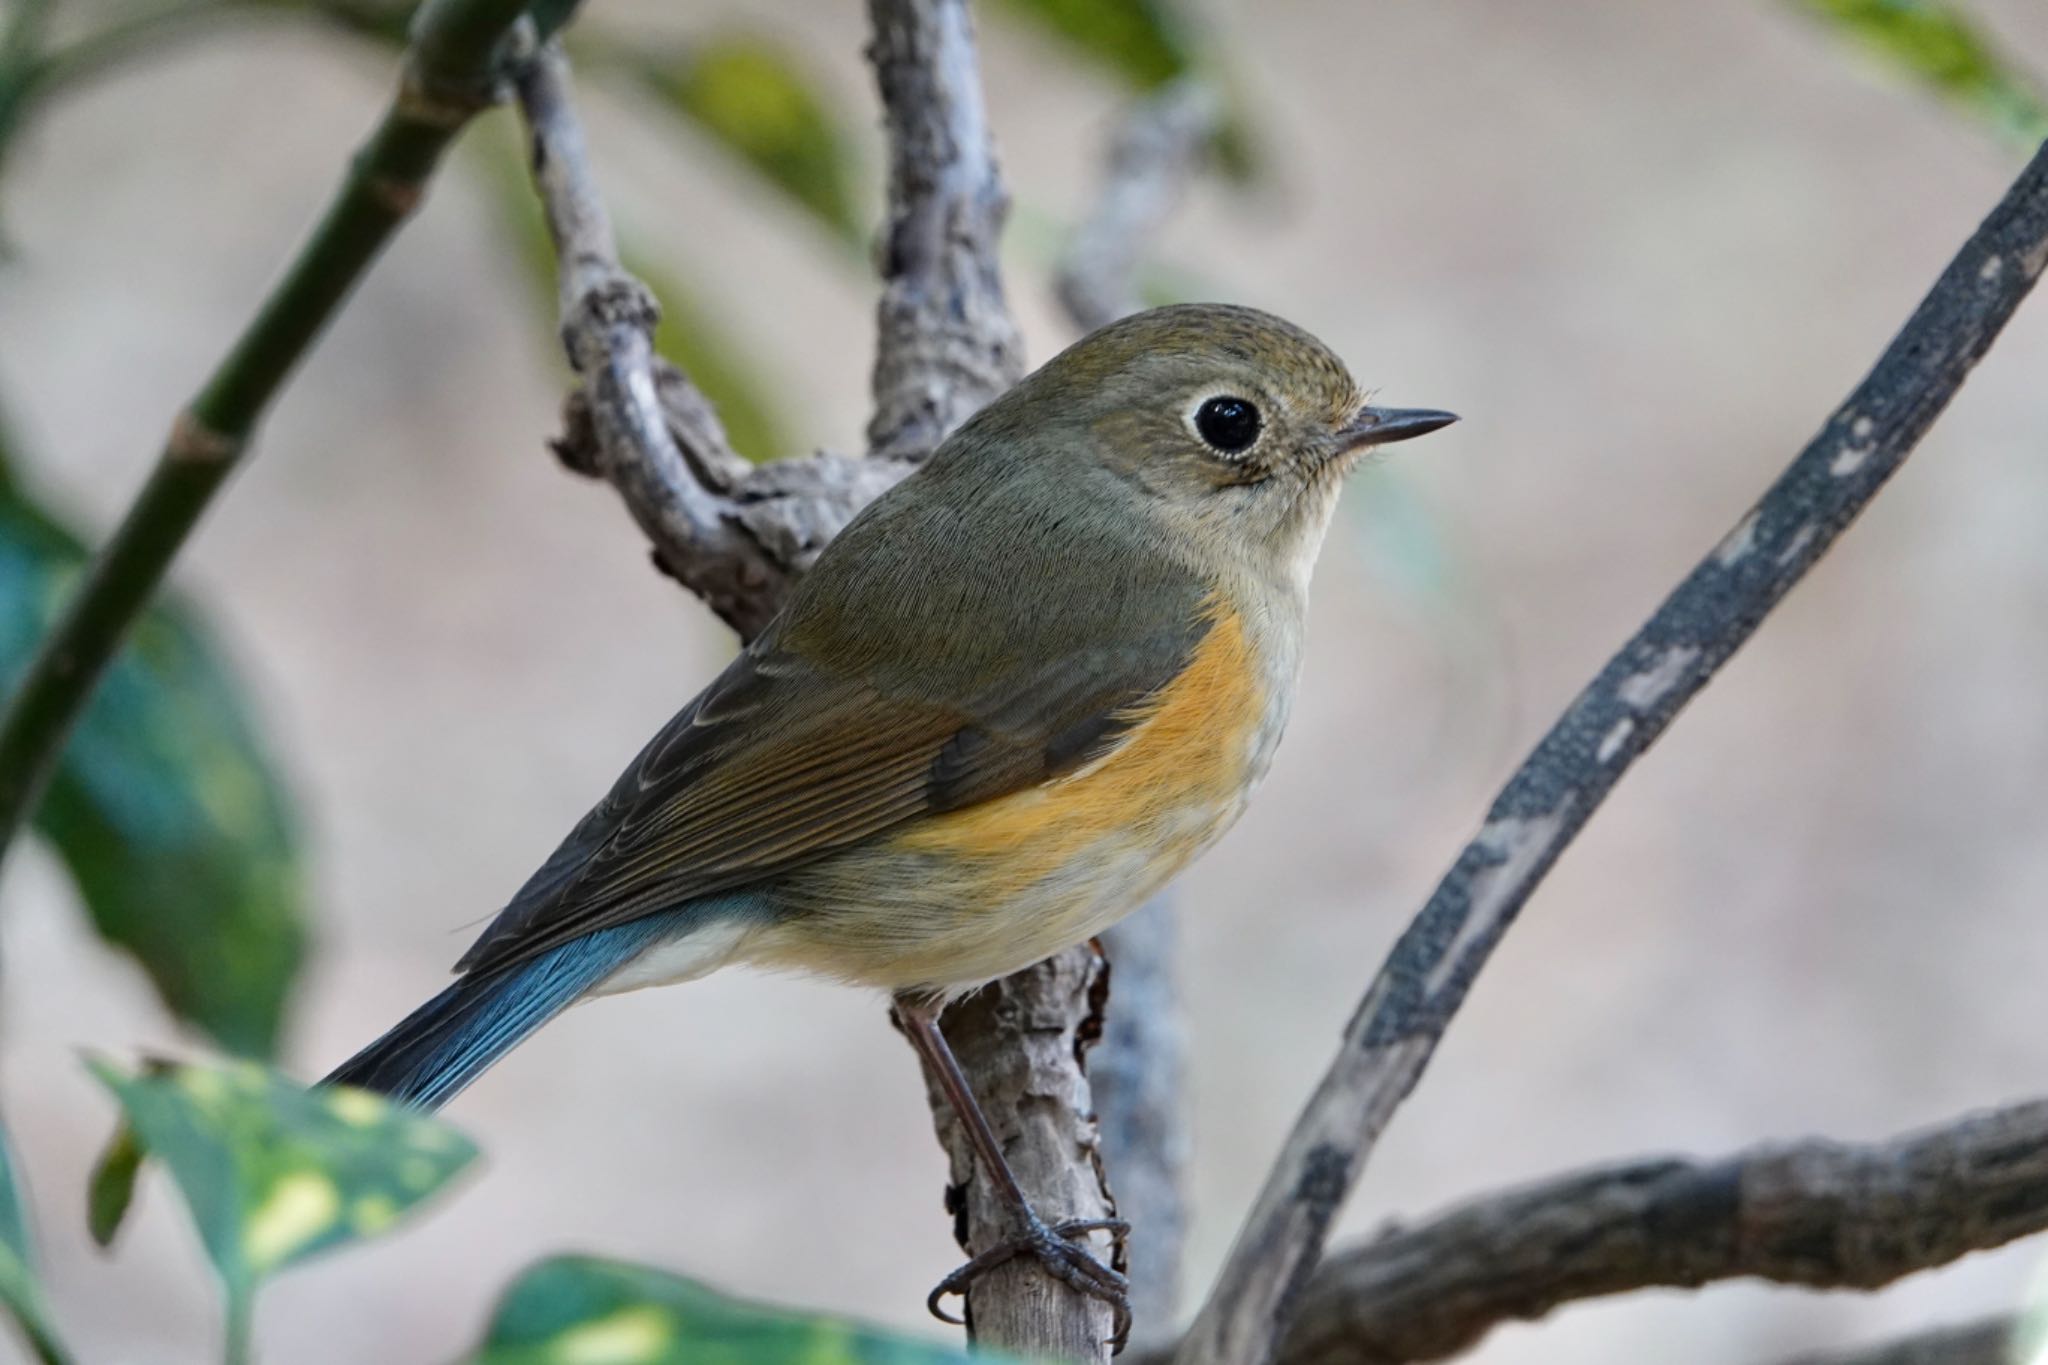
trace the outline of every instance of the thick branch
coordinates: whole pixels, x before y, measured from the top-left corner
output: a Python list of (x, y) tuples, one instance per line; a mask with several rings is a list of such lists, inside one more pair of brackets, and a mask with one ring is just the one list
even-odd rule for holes
[[(1101, 960), (1091, 948), (1080, 945), (947, 1009), (944, 1030), (1021, 1185), (1046, 1222), (1101, 1219), (1117, 1212), (1106, 1194), (1083, 1054), (1100, 1033), (1102, 1004), (1108, 983)], [(1109, 1304), (1075, 1293), (1027, 1256), (990, 1270), (970, 1288), (969, 1319), (975, 1340), (1042, 1359), (1093, 1361), (1105, 1359), (1113, 1322)], [(962, 1248), (984, 1248), (1009, 1227), (1008, 1215), (974, 1157), (964, 1132), (931, 1077), (927, 1076), (935, 1124), (952, 1166), (946, 1200)], [(1096, 1253), (1108, 1255), (1102, 1233), (1095, 1235)]]
[(413, 29), (414, 36), (392, 104), (350, 166), (324, 215), (257, 313), (186, 410), (178, 415), (153, 473), (114, 534), (94, 559), (64, 613), (44, 639), (0, 716), (0, 850), (10, 843), (36, 802), (72, 727), (114, 652), (227, 477), (237, 467), (258, 421), (381, 250), (419, 202), (442, 153), (469, 117), (495, 99), (497, 49), (525, 8), (525, 0), (426, 0)]
[(1111, 137), (1101, 186), (1095, 204), (1068, 243), (1054, 284), (1069, 316), (1082, 331), (1093, 331), (1141, 307), (1134, 281), (1143, 254), (1179, 202), (1217, 127), (1222, 105), (1213, 88), (1199, 77), (1184, 77), (1148, 95), (1133, 107)]
[(1016, 382), (1022, 375), (1021, 346), (1000, 285), (998, 244), (1008, 207), (983, 106), (972, 25), (965, 0), (869, 0), (872, 38), (868, 53), (879, 84), (891, 153), (888, 218), (877, 253), (884, 286), (878, 307), (878, 343), (872, 382), (875, 410), (868, 433), (872, 454), (920, 460), (968, 416)]
[(1888, 1141), (1864, 1145), (1817, 1140), (1755, 1148), (1720, 1160), (1644, 1159), (1577, 1173), (1484, 1198), (1333, 1257), (1313, 1279), (1278, 1356), (1285, 1365), (1381, 1365), (1442, 1359), (1466, 1351), (1503, 1321), (1536, 1319), (1571, 1301), (1653, 1287), (1691, 1288), (1744, 1276), (1811, 1288), (1869, 1289), (2048, 1228), (2048, 1100), (1975, 1115)]
[(2048, 263), (2048, 148), (2043, 149), (1956, 257), (1872, 370), (1777, 481), (1578, 697), (1498, 795), (1482, 827), (1402, 936), (1346, 1029), (1341, 1048), (1297, 1121), (1179, 1355), (1180, 1365), (1255, 1365), (1270, 1358), (1291, 1304), (1316, 1266), (1328, 1231), (1385, 1125), (1417, 1080), (1477, 973), (1533, 890), (1619, 779), (1884, 485), (1954, 394)]

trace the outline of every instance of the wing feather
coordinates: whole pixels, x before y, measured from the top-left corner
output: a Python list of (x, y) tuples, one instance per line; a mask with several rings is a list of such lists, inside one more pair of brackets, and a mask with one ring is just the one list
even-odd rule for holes
[[(1208, 626), (1207, 589), (1175, 566), (1070, 523), (1076, 493), (1054, 488), (1061, 534), (992, 554), (988, 545), (912, 523), (951, 516), (953, 501), (885, 496), (843, 532), (776, 622), (658, 734), (465, 954), (457, 970), (496, 972), (585, 934), (778, 875), (931, 812), (959, 809), (1049, 780), (1089, 760), (1116, 742), (1146, 699), (1180, 673)], [(990, 479), (986, 487), (945, 494), (960, 504), (1032, 491), (1014, 480)], [(1049, 525), (1044, 515), (994, 516), (997, 525)], [(913, 479), (958, 478), (934, 463)]]

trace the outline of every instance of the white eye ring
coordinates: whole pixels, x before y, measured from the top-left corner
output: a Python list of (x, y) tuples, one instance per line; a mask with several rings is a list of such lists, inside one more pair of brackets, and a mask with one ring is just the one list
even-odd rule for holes
[(1199, 394), (1183, 413), (1183, 421), (1189, 431), (1219, 458), (1233, 462), (1242, 461), (1254, 451), (1265, 434), (1265, 421), (1257, 403), (1232, 390), (1219, 388)]

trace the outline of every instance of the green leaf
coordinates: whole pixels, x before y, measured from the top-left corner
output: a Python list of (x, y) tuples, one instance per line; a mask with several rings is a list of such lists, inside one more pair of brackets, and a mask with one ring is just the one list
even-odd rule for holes
[(4, 1136), (0, 1134), (0, 1302), (5, 1305), (37, 1359), (49, 1365), (65, 1365), (70, 1357), (55, 1334), (49, 1308), (35, 1270), (35, 1259), (20, 1188), (16, 1178), (13, 1157)]
[(144, 1154), (133, 1127), (125, 1123), (120, 1126), (95, 1163), (88, 1180), (88, 1230), (96, 1244), (103, 1248), (110, 1246), (132, 1204)]
[[(304, 953), (303, 900), (292, 822), (280, 781), (269, 765), (241, 691), (190, 608), (173, 596), (141, 618), (87, 708), (34, 819), (75, 882), (100, 935), (139, 960), (167, 1007), (233, 1052), (260, 1057), (274, 1054), (286, 1001)], [(65, 601), (87, 555), (78, 537), (12, 485), (0, 488), (0, 687), (21, 669)]]
[(1101, 62), (1139, 89), (1150, 89), (1192, 69), (1198, 56), (1193, 30), (1170, 0), (1002, 0), (1001, 8), (1056, 35), (1080, 51)]
[(566, 1255), (542, 1262), (520, 1275), (499, 1302), (485, 1341), (467, 1365), (971, 1365), (997, 1365), (1007, 1357), (914, 1340), (831, 1318), (789, 1312), (725, 1297), (693, 1281), (645, 1266)]
[(262, 1278), (319, 1252), (380, 1234), (417, 1203), (437, 1191), (476, 1156), (476, 1148), (455, 1130), (423, 1113), (395, 1106), (377, 1095), (345, 1087), (306, 1088), (253, 1063), (207, 1066), (152, 1063), (134, 1077), (99, 1059), (87, 1063), (119, 1100), (139, 1148), (166, 1164), (226, 1291), (232, 1323), (246, 1320), (249, 1305)]
[(1789, 0), (1794, 8), (1838, 30), (1896, 70), (1922, 84), (1950, 102), (1987, 120), (2002, 134), (2029, 151), (2048, 137), (2048, 98), (2039, 79), (2009, 58), (1963, 7), (1934, 0)]
[[(758, 462), (791, 450), (776, 419), (771, 384), (722, 324), (674, 274), (650, 263), (627, 233), (620, 233), (622, 265), (644, 283), (659, 301), (662, 316), (654, 337), (655, 350), (683, 370), (712, 403), (736, 452)], [(512, 236), (534, 304), (545, 319), (551, 337), (556, 333), (558, 301), (555, 258), (542, 211), (525, 172), (523, 153), (516, 153), (510, 140), (502, 140), (481, 166), (500, 201), (499, 220)]]
[(851, 245), (859, 246), (866, 231), (854, 189), (861, 177), (837, 118), (786, 47), (766, 37), (747, 33), (730, 33), (698, 42), (679, 54), (646, 57), (613, 55), (659, 102), (775, 185)]

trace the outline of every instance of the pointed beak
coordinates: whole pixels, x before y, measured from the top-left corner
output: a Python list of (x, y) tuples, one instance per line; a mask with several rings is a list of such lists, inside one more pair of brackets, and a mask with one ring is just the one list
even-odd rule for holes
[(1350, 451), (1405, 440), (1438, 430), (1459, 420), (1456, 415), (1445, 411), (1428, 409), (1393, 409), (1368, 406), (1363, 408), (1338, 432), (1341, 450)]

